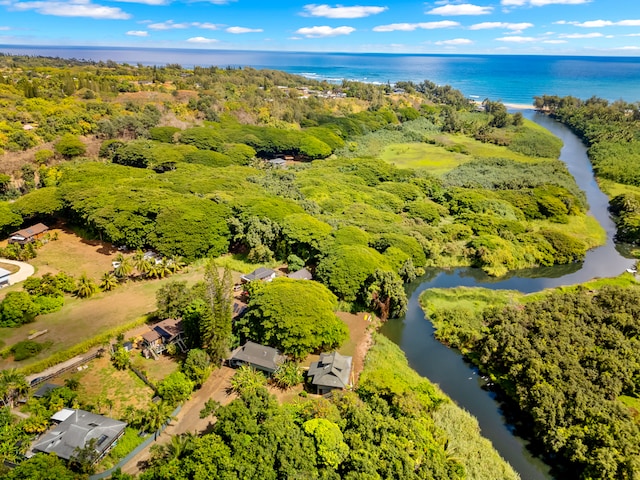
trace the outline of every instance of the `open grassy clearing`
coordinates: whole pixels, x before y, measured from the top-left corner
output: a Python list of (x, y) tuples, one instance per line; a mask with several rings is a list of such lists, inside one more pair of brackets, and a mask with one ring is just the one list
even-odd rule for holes
[(581, 215), (579, 216), (569, 216), (567, 223), (558, 224), (547, 220), (535, 221), (530, 222), (535, 227), (543, 229), (553, 229), (560, 230), (564, 233), (583, 241), (588, 249), (606, 244), (606, 232), (596, 219), (590, 215)]
[(446, 150), (445, 147), (430, 144), (420, 143), (404, 143), (387, 145), (380, 154), (380, 158), (395, 165), (400, 168), (406, 168), (425, 169), (436, 175), (443, 174), (472, 159), (469, 155)]
[(37, 317), (35, 321), (17, 328), (0, 328), (0, 339), (6, 345), (11, 345), (26, 338), (31, 332), (48, 329), (47, 333), (37, 338), (38, 342), (53, 341), (53, 346), (34, 357), (18, 363), (7, 359), (0, 360), (0, 368), (23, 367), (57, 352), (61, 351), (121, 324), (129, 322), (155, 310), (155, 294), (160, 287), (170, 281), (179, 280), (194, 283), (202, 278), (202, 270), (193, 268), (160, 280), (131, 281), (110, 292), (102, 292), (89, 299), (66, 297), (64, 306), (60, 311)]
[(421, 143), (413, 143), (389, 144), (381, 151), (380, 158), (402, 168), (419, 168), (426, 169), (435, 174), (441, 174), (451, 170), (459, 165), (475, 158), (503, 158), (525, 163), (536, 162), (546, 159), (531, 157), (512, 151), (505, 147), (487, 143), (483, 143), (472, 138), (461, 135), (445, 134), (437, 134), (430, 138), (437, 144)]

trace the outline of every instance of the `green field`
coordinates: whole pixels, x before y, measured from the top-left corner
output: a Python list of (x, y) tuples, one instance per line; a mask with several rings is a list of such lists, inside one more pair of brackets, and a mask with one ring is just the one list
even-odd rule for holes
[(408, 168), (425, 169), (434, 174), (439, 175), (445, 173), (466, 162), (476, 158), (502, 158), (522, 162), (538, 162), (543, 159), (530, 157), (510, 150), (505, 147), (481, 142), (462, 135), (438, 134), (431, 139), (436, 143), (397, 143), (387, 145), (380, 154), (380, 158), (402, 168)]

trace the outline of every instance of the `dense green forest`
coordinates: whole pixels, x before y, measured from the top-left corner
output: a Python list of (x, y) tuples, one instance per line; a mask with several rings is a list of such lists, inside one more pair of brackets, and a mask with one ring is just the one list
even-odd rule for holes
[[(75, 62), (51, 59), (41, 65), (26, 57), (0, 57), (3, 82), (0, 86), (0, 148), (4, 149), (4, 174), (0, 179), (0, 191), (8, 201), (0, 204), (0, 228), (5, 234), (35, 221), (65, 221), (89, 236), (133, 248), (153, 248), (164, 256), (190, 260), (232, 252), (254, 262), (297, 260), (316, 270), (318, 278), (345, 302), (371, 305), (371, 288), (392, 293), (391, 286), (413, 278), (428, 266), (473, 265), (497, 276), (517, 268), (581, 260), (586, 250), (602, 242), (601, 231), (587, 215), (586, 201), (558, 157), (561, 142), (518, 114), (510, 115), (502, 103), (486, 100), (482, 106), (471, 104), (460, 92), (428, 82), (402, 83), (403, 93), (394, 93), (391, 87), (350, 82), (332, 85), (273, 71), (245, 69), (154, 67)], [(374, 300), (397, 315), (403, 312), (403, 301), (393, 294)], [(278, 156), (288, 159), (287, 169), (273, 169), (266, 161)]]
[(611, 102), (595, 97), (583, 101), (573, 97), (542, 96), (535, 99), (536, 107), (548, 112), (559, 120), (567, 125), (583, 139), (589, 147), (588, 153), (596, 175), (600, 179), (628, 187), (603, 185), (604, 190), (609, 192), (612, 198), (610, 210), (616, 217), (618, 239), (623, 242), (640, 243), (640, 190), (636, 187), (640, 187), (640, 110), (637, 103), (633, 104), (622, 101)]
[(638, 420), (640, 364), (638, 334), (640, 287), (626, 273), (623, 278), (612, 281), (596, 281), (585, 285), (526, 295), (516, 292), (461, 288), (446, 290), (434, 289), (424, 293), (421, 302), (436, 327), (438, 338), (453, 347), (461, 348), (518, 408), (521, 426), (543, 444), (550, 461), (559, 465), (561, 478), (600, 479), (636, 478), (639, 473), (640, 452), (637, 439), (640, 434)]

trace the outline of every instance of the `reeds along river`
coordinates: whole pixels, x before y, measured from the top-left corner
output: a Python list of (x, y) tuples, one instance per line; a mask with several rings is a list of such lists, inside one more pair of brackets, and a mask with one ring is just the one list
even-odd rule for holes
[(553, 478), (547, 465), (528, 451), (525, 440), (517, 436), (512, 425), (507, 422), (493, 393), (482, 388), (484, 381), (479, 377), (475, 368), (466, 362), (458, 352), (446, 347), (435, 340), (431, 323), (426, 320), (418, 301), (420, 294), (428, 288), (443, 288), (459, 286), (477, 286), (495, 289), (515, 289), (524, 292), (533, 292), (547, 288), (584, 282), (596, 277), (612, 277), (618, 275), (634, 264), (634, 260), (624, 256), (624, 249), (614, 245), (615, 226), (608, 214), (608, 200), (598, 187), (583, 143), (567, 128), (542, 114), (526, 111), (525, 115), (561, 138), (564, 143), (560, 158), (565, 163), (581, 189), (585, 191), (590, 208), (590, 212), (607, 231), (607, 243), (603, 246), (589, 251), (582, 263), (517, 271), (500, 278), (489, 277), (478, 269), (464, 268), (447, 271), (434, 269), (408, 286), (409, 306), (405, 318), (388, 321), (382, 332), (401, 347), (413, 368), (419, 373), (435, 383), (459, 405), (467, 410), (478, 419), (483, 435), (491, 440), (498, 451), (514, 468), (524, 480), (548, 479)]

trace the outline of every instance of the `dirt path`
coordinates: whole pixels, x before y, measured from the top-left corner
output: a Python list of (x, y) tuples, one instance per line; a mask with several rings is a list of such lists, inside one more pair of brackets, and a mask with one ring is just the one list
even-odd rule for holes
[(227, 367), (223, 367), (214, 372), (200, 389), (193, 394), (190, 400), (185, 403), (177, 416), (157, 439), (122, 467), (122, 472), (133, 475), (139, 474), (150, 458), (150, 449), (155, 444), (163, 444), (169, 441), (172, 436), (192, 432), (200, 435), (206, 432), (211, 422), (211, 418), (200, 419), (199, 414), (204, 407), (207, 400), (212, 399), (224, 406), (236, 397), (226, 393), (235, 370)]

